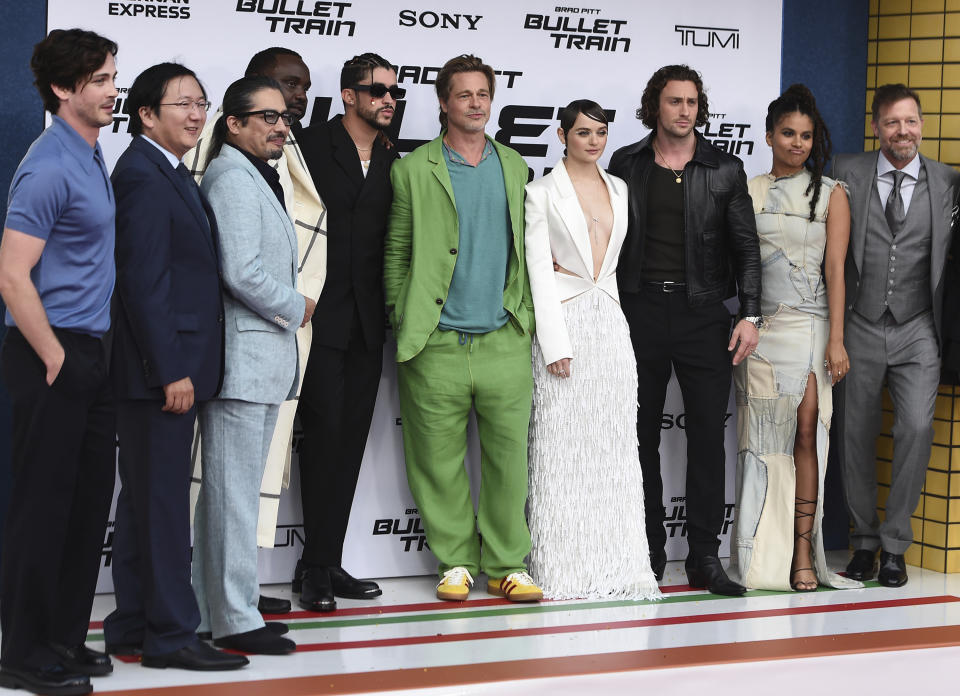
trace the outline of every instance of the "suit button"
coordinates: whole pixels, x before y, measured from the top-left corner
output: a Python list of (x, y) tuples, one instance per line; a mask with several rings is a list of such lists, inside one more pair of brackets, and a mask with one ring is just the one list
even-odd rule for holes
[(218, 323), (223, 323), (224, 319), (224, 317), (222, 313), (218, 315)]
[(441, 305), (443, 304), (443, 300), (441, 298), (437, 298), (435, 301), (437, 305)]
[(452, 255), (456, 255), (457, 253), (457, 249), (453, 248), (455, 249), (450, 249), (450, 254)]

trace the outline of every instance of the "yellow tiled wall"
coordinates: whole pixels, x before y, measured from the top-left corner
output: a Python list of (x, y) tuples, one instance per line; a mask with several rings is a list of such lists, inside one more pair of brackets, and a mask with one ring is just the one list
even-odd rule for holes
[[(902, 82), (915, 89), (920, 95), (924, 118), (921, 152), (926, 156), (954, 166), (960, 165), (960, 0), (871, 0), (868, 41), (867, 97), (865, 108), (865, 151), (878, 148), (871, 127), (871, 103), (875, 87), (880, 84)], [(960, 387), (941, 385), (937, 399), (934, 426), (934, 443), (923, 492), (912, 518), (915, 541), (905, 556), (909, 564), (944, 572), (960, 572)], [(893, 410), (885, 392), (882, 434), (878, 442), (878, 478), (880, 482), (878, 505), (881, 517), (889, 488), (893, 441), (890, 432)]]
[(865, 150), (876, 149), (877, 144), (872, 132), (870, 108), (875, 87), (880, 84), (902, 82), (915, 89), (920, 96), (924, 119), (923, 138), (920, 149), (926, 156), (954, 166), (960, 165), (960, 0), (871, 0), (868, 35), (867, 91), (865, 109)]

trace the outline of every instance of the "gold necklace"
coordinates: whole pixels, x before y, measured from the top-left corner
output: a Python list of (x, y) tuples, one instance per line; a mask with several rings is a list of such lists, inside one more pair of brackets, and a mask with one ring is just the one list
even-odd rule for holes
[(654, 143), (653, 148), (655, 152), (660, 158), (666, 167), (671, 170), (675, 177), (675, 181), (678, 185), (682, 183), (682, 176), (685, 171), (683, 167), (679, 172), (671, 167)]

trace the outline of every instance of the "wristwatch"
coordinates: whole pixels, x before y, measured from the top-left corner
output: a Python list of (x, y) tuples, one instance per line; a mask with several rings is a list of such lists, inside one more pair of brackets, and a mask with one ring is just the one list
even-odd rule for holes
[(743, 320), (747, 321), (753, 324), (758, 329), (763, 326), (763, 320), (762, 316), (744, 316)]

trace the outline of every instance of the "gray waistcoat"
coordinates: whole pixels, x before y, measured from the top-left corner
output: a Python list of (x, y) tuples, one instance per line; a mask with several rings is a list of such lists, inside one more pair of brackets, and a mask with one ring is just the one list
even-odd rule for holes
[(902, 230), (893, 238), (885, 217), (882, 204), (875, 188), (871, 196), (859, 293), (853, 309), (870, 321), (878, 321), (887, 309), (899, 324), (932, 307), (930, 280), (930, 263), (932, 227), (926, 172), (921, 166), (919, 178), (915, 186)]

